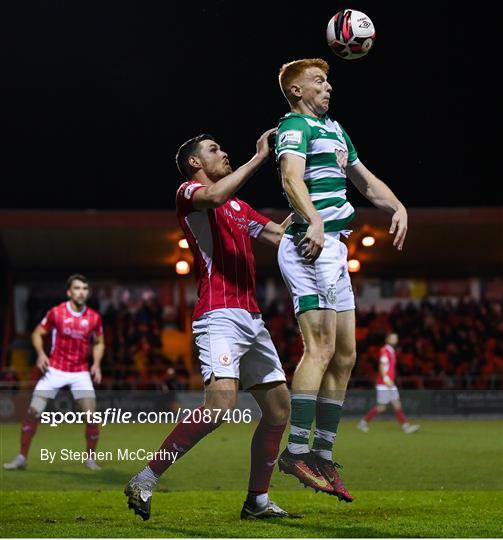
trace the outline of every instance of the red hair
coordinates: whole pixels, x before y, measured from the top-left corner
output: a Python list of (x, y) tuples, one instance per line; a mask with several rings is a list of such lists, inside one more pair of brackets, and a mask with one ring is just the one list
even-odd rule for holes
[(314, 67), (321, 69), (327, 76), (329, 69), (329, 65), (325, 60), (318, 58), (314, 58), (310, 59), (302, 59), (289, 62), (282, 65), (279, 72), (279, 82), (281, 89), (287, 100), (291, 103), (291, 87), (299, 77), (301, 77), (307, 69)]

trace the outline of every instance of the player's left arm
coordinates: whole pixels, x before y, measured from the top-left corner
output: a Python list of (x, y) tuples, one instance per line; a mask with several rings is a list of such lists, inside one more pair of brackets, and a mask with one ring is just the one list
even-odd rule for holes
[(407, 232), (408, 220), (407, 212), (404, 206), (389, 187), (364, 166), (362, 162), (359, 161), (352, 165), (348, 163), (347, 170), (347, 176), (359, 191), (378, 208), (386, 211), (392, 214), (392, 221), (389, 231), (390, 235), (396, 233), (393, 244), (398, 250), (402, 249)]
[(105, 345), (103, 333), (101, 332), (95, 336), (92, 348), (92, 365), (90, 371), (93, 380), (96, 384), (100, 384), (102, 379), (101, 368), (101, 363), (104, 353), (105, 349)]
[(279, 224), (275, 222), (270, 221), (266, 224), (257, 238), (258, 241), (265, 244), (272, 245), (278, 247), (281, 240), (286, 229), (290, 225), (292, 218), (293, 214), (289, 214), (283, 222)]

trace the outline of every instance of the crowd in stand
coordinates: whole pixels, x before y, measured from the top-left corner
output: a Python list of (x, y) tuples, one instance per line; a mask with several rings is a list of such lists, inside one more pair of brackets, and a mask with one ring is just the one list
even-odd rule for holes
[(132, 311), (124, 302), (117, 307), (111, 304), (103, 315), (105, 342), (107, 346), (105, 356), (103, 360), (103, 386), (112, 389), (133, 388), (139, 390), (149, 390), (161, 388), (166, 391), (179, 389), (184, 390), (189, 388), (190, 373), (186, 366), (183, 358), (174, 359), (165, 355), (162, 345), (161, 334), (163, 327), (171, 321), (165, 320), (163, 307), (159, 303), (155, 295), (146, 295), (138, 310)]
[[(357, 362), (349, 385), (354, 388), (373, 388), (378, 364), (379, 349), (387, 332), (394, 331), (399, 335), (398, 358), (398, 383), (402, 388), (455, 389), (503, 389), (503, 302), (466, 300), (455, 302), (426, 300), (418, 304), (396, 304), (388, 313), (373, 309), (357, 311)], [(106, 354), (103, 360), (103, 388), (172, 391), (190, 389), (200, 370), (195, 357), (190, 365), (182, 358), (170, 358), (162, 346), (162, 329), (174, 322), (167, 319), (166, 309), (161, 306), (154, 294), (149, 294), (133, 309), (127, 303), (109, 304), (102, 312), (106, 346)], [(264, 309), (263, 316), (279, 354), (289, 382), (302, 355), (303, 344), (287, 293), (279, 289), (279, 293)], [(13, 369), (7, 368), (0, 373), (0, 380), (14, 385), (18, 377)], [(30, 324), (40, 320), (42, 315), (36, 305), (32, 305)], [(33, 380), (39, 376), (35, 367), (32, 373)]]
[[(357, 311), (357, 361), (349, 386), (360, 388), (373, 388), (377, 370), (379, 350), (383, 343), (385, 334), (393, 330), (400, 336), (398, 351), (398, 381), (402, 388), (503, 389), (503, 302), (470, 300), (454, 302), (424, 300), (419, 306), (412, 303), (395, 305), (389, 312), (379, 312), (374, 309)], [(269, 306), (264, 315), (273, 340), (284, 363), (284, 368), (290, 380), (303, 352), (302, 342), (291, 310), (282, 303), (274, 303)]]

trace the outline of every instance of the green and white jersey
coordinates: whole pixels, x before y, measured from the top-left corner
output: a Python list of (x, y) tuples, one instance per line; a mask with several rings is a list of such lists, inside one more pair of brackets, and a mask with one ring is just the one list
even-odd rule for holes
[[(325, 232), (336, 232), (346, 229), (348, 223), (355, 217), (355, 210), (346, 198), (346, 166), (358, 163), (357, 153), (349, 137), (339, 123), (327, 117), (319, 118), (297, 113), (287, 113), (280, 121), (276, 136), (276, 155), (278, 163), (282, 155), (288, 153), (300, 156), (306, 160), (304, 179), (314, 205), (324, 221)], [(292, 223), (284, 233), (293, 235), (298, 232), (305, 232), (308, 226), (307, 222), (295, 212)]]

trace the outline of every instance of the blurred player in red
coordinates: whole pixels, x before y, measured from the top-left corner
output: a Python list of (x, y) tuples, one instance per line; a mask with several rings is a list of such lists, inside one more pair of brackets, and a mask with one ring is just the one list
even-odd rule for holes
[[(255, 264), (251, 238), (278, 247), (289, 220), (280, 225), (259, 214), (245, 202), (234, 195), (268, 158), (270, 152), (268, 138), (274, 130), (268, 130), (257, 140), (255, 156), (233, 172), (227, 155), (211, 135), (203, 134), (188, 141), (179, 148), (176, 161), (181, 174), (188, 180), (179, 187), (176, 198), (177, 216), (193, 254), (198, 288), (198, 300), (194, 309), (192, 328), (205, 384), (205, 404), (193, 411), (190, 417), (177, 424), (162, 444), (158, 453), (176, 451), (181, 457), (221, 424), (223, 414), (235, 408), (239, 382), (244, 390), (250, 391), (261, 409), (262, 417), (254, 433), (251, 446), (251, 464), (247, 497), (241, 512), (241, 519), (254, 519), (294, 517), (270, 500), (268, 494), (271, 476), (278, 456), (280, 442), (290, 414), (290, 398), (281, 362), (260, 314), (255, 293)], [(156, 458), (131, 479), (124, 490), (130, 507), (145, 520), (150, 516), (152, 493), (161, 476), (172, 463), (167, 458)], [(210, 464), (202, 465), (201, 474), (215, 474)], [(208, 420), (201, 421), (201, 413)]]
[(380, 348), (379, 359), (379, 371), (376, 381), (377, 403), (356, 426), (363, 432), (369, 432), (369, 423), (380, 413), (384, 412), (390, 402), (394, 410), (396, 417), (405, 433), (412, 433), (418, 430), (420, 425), (410, 425), (402, 409), (398, 388), (395, 383), (396, 375), (396, 363), (397, 361), (395, 348), (398, 343), (398, 335), (395, 333), (390, 333), (386, 337), (384, 346)]
[[(27, 465), (27, 457), (31, 441), (36, 432), (41, 414), (45, 410), (48, 400), (55, 398), (58, 391), (65, 386), (69, 386), (73, 396), (81, 410), (94, 412), (96, 408), (96, 400), (92, 380), (99, 385), (101, 381), (101, 362), (104, 352), (104, 343), (101, 316), (86, 305), (89, 294), (88, 280), (79, 273), (69, 277), (67, 281), (67, 291), (68, 301), (51, 308), (32, 334), (32, 343), (38, 355), (36, 365), (43, 374), (36, 384), (28, 411), (21, 428), (21, 444), (20, 453), (10, 462), (3, 465), (5, 470), (24, 469)], [(87, 423), (85, 432), (88, 452), (95, 451), (99, 436), (99, 423)], [(50, 332), (52, 340), (49, 358), (44, 351), (44, 339)], [(94, 459), (90, 458), (85, 461), (85, 465), (92, 470), (100, 470), (99, 466)], [(90, 346), (92, 349), (92, 365), (89, 371), (88, 360)]]

